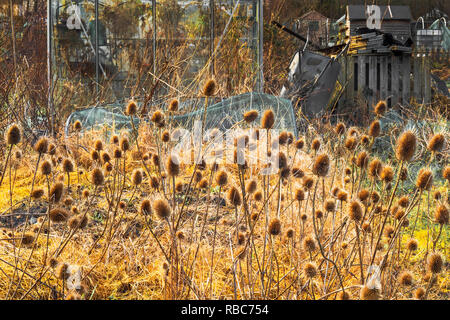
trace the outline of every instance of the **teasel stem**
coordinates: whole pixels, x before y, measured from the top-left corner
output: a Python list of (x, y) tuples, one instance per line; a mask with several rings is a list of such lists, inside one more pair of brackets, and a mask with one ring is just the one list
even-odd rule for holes
[(342, 291), (346, 292), (345, 291), (345, 290), (342, 278), (338, 268), (335, 262), (326, 256), (319, 238), (318, 232), (316, 224), (315, 203), (317, 189), (318, 183), (318, 179), (315, 184), (315, 186), (312, 203), (313, 209), (312, 215), (313, 221), (313, 227), (316, 238), (320, 251), (321, 254), (324, 260), (328, 261), (333, 264), (340, 282), (341, 288), (342, 286)]
[(3, 181), (8, 164), (8, 163), (10, 159), (11, 154), (13, 146), (12, 143), (9, 148), (9, 149), (5, 163), (2, 174), (0, 181), (0, 186), (1, 186)]
[(433, 252), (435, 249), (437, 244), (442, 232), (443, 226), (443, 224), (440, 224), (439, 232), (436, 238), (433, 243)]
[[(400, 160), (400, 165), (398, 170), (396, 182), (388, 204), (385, 217), (381, 227), (381, 229), (376, 243), (374, 249), (370, 264), (368, 265), (373, 265), (381, 238), (383, 233), (384, 228), (388, 219), (393, 200), (399, 184), (401, 170), (402, 172), (404, 162)], [(368, 279), (367, 277), (366, 282)]]

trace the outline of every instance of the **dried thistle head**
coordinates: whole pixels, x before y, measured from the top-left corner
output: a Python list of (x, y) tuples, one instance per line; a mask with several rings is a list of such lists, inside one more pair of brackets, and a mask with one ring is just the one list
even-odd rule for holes
[(436, 133), (429, 141), (427, 147), (428, 150), (432, 152), (438, 152), (442, 151), (443, 148), (445, 143), (445, 138), (443, 134), (441, 133)]
[(173, 154), (172, 154), (168, 157), (167, 161), (166, 166), (169, 176), (178, 176), (180, 172), (180, 164), (179, 160), (177, 156)]
[(314, 162), (312, 170), (313, 174), (318, 176), (321, 177), (325, 177), (328, 173), (330, 165), (330, 161), (328, 155), (326, 154), (322, 154), (318, 156), (317, 156)]
[(305, 199), (305, 195), (304, 191), (300, 188), (297, 188), (295, 192), (295, 200), (300, 201), (306, 200)]
[(178, 111), (179, 105), (179, 101), (177, 99), (173, 99), (169, 104), (168, 109), (170, 112), (174, 112)]
[(14, 145), (18, 144), (21, 140), (21, 131), (19, 127), (15, 124), (12, 124), (8, 129), (5, 136), (5, 143), (8, 145)]
[(378, 120), (374, 120), (371, 124), (368, 132), (371, 137), (375, 138), (379, 136), (381, 132), (381, 128), (380, 121)]
[(306, 263), (303, 270), (305, 275), (309, 278), (314, 278), (318, 273), (317, 267), (313, 262), (309, 262), (307, 263)]
[(55, 222), (53, 223), (58, 223), (67, 221), (70, 218), (71, 214), (69, 211), (63, 208), (53, 208), (49, 213), (49, 217), (50, 221)]
[(137, 186), (141, 184), (143, 180), (143, 174), (141, 170), (139, 169), (137, 169), (133, 171), (132, 176), (132, 181), (133, 185)]
[(40, 168), (42, 175), (50, 175), (52, 172), (52, 166), (49, 160), (44, 160), (41, 165)]
[(207, 97), (212, 96), (215, 94), (216, 90), (216, 82), (214, 79), (210, 79), (205, 82), (207, 83), (205, 83), (202, 91), (203, 95)]
[(280, 234), (281, 232), (281, 221), (277, 218), (272, 218), (270, 222), (268, 227), (268, 231), (270, 235), (275, 236)]
[(252, 110), (245, 112), (243, 117), (245, 122), (247, 123), (251, 123), (255, 121), (257, 118), (259, 114), (257, 110)]
[(383, 116), (387, 109), (387, 106), (386, 101), (382, 100), (381, 100), (375, 105), (374, 109), (374, 113), (378, 116)]
[(356, 222), (360, 222), (362, 218), (363, 212), (363, 210), (361, 204), (356, 200), (354, 200), (350, 202), (348, 210), (348, 214), (351, 220), (355, 221)]
[(65, 158), (62, 163), (62, 167), (64, 172), (69, 173), (74, 171), (74, 167), (73, 163), (69, 158)]
[(441, 272), (444, 264), (442, 256), (440, 253), (435, 251), (428, 254), (427, 261), (427, 270), (433, 274), (437, 274)]
[(393, 181), (394, 177), (394, 172), (392, 167), (390, 166), (384, 166), (382, 170), (380, 176), (384, 183), (388, 183), (392, 181)]
[(261, 120), (261, 128), (266, 129), (270, 129), (273, 127), (275, 120), (275, 115), (273, 111), (269, 109), (264, 112), (262, 117)]
[(221, 187), (227, 186), (226, 185), (228, 181), (228, 175), (226, 171), (222, 170), (218, 172), (216, 176), (216, 183)]
[(398, 138), (396, 148), (396, 156), (398, 160), (403, 161), (410, 161), (413, 156), (415, 152), (416, 146), (416, 135), (411, 131), (406, 131)]
[(433, 183), (433, 176), (431, 170), (430, 170), (426, 168), (423, 168), (419, 170), (419, 171), (416, 182), (416, 187), (421, 190), (429, 190), (431, 187)]
[(443, 225), (448, 225), (449, 221), (449, 212), (448, 208), (443, 204), (441, 204), (436, 208), (435, 215), (435, 221), (440, 224)]
[(76, 120), (73, 125), (73, 128), (75, 131), (79, 131), (78, 132), (82, 130), (82, 123), (78, 120)]
[(158, 199), (153, 201), (153, 210), (159, 219), (163, 220), (168, 218), (169, 217), (171, 213), (171, 209), (168, 203), (165, 199)]
[(311, 144), (311, 149), (315, 151), (316, 152), (317, 152), (321, 145), (321, 142), (319, 138), (315, 138), (315, 140), (314, 138)]
[(100, 168), (96, 168), (91, 171), (91, 181), (95, 186), (99, 186), (103, 184), (104, 182), (104, 176), (103, 172)]
[(45, 137), (41, 137), (36, 143), (33, 148), (34, 148), (35, 151), (41, 154), (47, 153), (48, 149), (48, 139)]
[(59, 182), (55, 182), (50, 189), (49, 200), (53, 202), (54, 203), (58, 203), (61, 199), (63, 195), (64, 190), (64, 186), (63, 183)]
[(374, 158), (369, 164), (369, 168), (368, 172), (370, 177), (374, 179), (379, 179), (383, 166), (381, 161), (377, 158)]
[(127, 105), (126, 107), (125, 114), (129, 116), (134, 116), (137, 112), (137, 105), (135, 101), (134, 100), (130, 100)]
[(240, 206), (242, 203), (242, 199), (240, 194), (238, 190), (235, 186), (232, 186), (228, 191), (227, 195), (227, 199), (230, 204), (236, 207)]
[(342, 122), (340, 122), (336, 125), (335, 130), (336, 134), (340, 136), (344, 134), (346, 130), (346, 127), (344, 123)]

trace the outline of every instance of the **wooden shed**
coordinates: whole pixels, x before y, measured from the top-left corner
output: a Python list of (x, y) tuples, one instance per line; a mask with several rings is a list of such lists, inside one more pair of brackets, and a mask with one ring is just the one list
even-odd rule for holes
[(381, 99), (386, 100), (389, 106), (397, 104), (408, 104), (411, 96), (411, 67), (412, 45), (410, 38), (411, 13), (408, 6), (379, 6), (378, 10), (382, 18), (379, 28), (369, 28), (371, 16), (370, 8), (361, 5), (348, 5), (347, 10), (345, 28), (340, 29), (346, 34), (346, 42), (350, 42), (347, 54), (342, 57), (343, 72), (341, 72), (339, 82), (345, 86), (341, 102), (345, 104), (354, 104), (360, 98), (364, 98), (370, 107)]
[(376, 20), (379, 19), (380, 23), (378, 30), (382, 32), (392, 34), (395, 39), (403, 42), (412, 37), (411, 32), (411, 28), (412, 14), (409, 6), (385, 5), (376, 6), (354, 5), (348, 5), (346, 15), (346, 24), (349, 36), (353, 36), (357, 34), (357, 28), (368, 27), (368, 24), (375, 24)]

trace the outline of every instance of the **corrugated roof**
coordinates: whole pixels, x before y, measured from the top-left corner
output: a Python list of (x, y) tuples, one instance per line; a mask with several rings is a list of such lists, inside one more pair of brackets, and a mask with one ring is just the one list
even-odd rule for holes
[[(388, 6), (384, 5), (380, 5), (382, 20), (412, 20), (412, 16), (411, 11), (409, 6), (398, 6), (394, 5)], [(348, 5), (347, 10), (348, 16), (350, 20), (366, 20), (367, 14), (366, 6), (362, 5)]]

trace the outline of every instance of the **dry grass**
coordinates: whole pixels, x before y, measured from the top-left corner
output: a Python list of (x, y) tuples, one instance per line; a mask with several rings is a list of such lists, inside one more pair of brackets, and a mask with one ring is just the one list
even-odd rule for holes
[[(68, 139), (48, 142), (57, 145), (55, 154), (37, 152), (21, 143), (6, 146), (5, 155), (11, 147), (12, 159), (1, 163), (5, 176), (0, 186), (1, 231), (0, 242), (0, 299), (340, 299), (348, 297), (355, 299), (448, 299), (448, 281), (448, 179), (444, 184), (435, 182), (428, 188), (403, 189), (399, 173), (411, 158), (400, 150), (382, 165), (384, 174), (372, 176), (373, 136), (364, 144), (360, 141), (369, 128), (350, 128), (337, 135), (329, 124), (321, 134), (307, 132), (300, 150), (294, 140), (279, 146), (287, 161), (285, 169), (269, 176), (261, 175), (265, 163), (253, 165), (221, 164), (217, 167), (181, 164), (179, 171), (167, 165), (168, 153), (174, 142), (164, 143), (160, 138), (163, 130), (174, 131), (167, 117), (164, 124), (153, 122), (129, 133), (122, 132), (117, 145), (104, 138), (98, 161), (94, 151), (97, 139), (104, 136), (101, 132), (73, 131)], [(65, 209), (71, 212), (66, 222), (49, 221), (49, 212), (56, 208)], [(64, 193), (60, 200), (49, 197), (48, 190), (58, 182), (64, 183)], [(441, 148), (422, 153), (431, 162), (439, 154), (449, 166)], [(52, 163), (52, 174), (44, 176), (39, 168), (46, 159)], [(447, 211), (443, 225), (436, 222), (435, 212), (439, 206)], [(74, 163), (74, 172), (63, 172), (62, 163), (66, 157)], [(219, 171), (227, 172), (227, 183), (219, 187), (216, 177)], [(445, 262), (439, 268), (439, 261), (428, 261), (432, 251), (437, 251)], [(42, 199), (30, 199), (30, 193), (38, 189), (45, 190)], [(156, 199), (162, 199), (167, 207), (164, 212), (154, 206)], [(266, 142), (252, 139), (250, 133), (250, 142), (266, 149)], [(315, 137), (321, 142), (317, 150), (310, 148)], [(418, 250), (410, 250), (412, 236), (418, 243)], [(409, 203), (401, 208), (398, 200), (405, 196)], [(142, 182), (134, 176), (137, 169), (143, 174)], [(122, 150), (121, 158), (114, 158), (116, 148)], [(372, 274), (373, 266), (381, 268), (378, 276)], [(256, 182), (257, 188), (245, 188), (250, 181)], [(111, 159), (104, 162), (102, 152), (107, 152)], [(19, 160), (14, 155), (19, 149), (24, 154)], [(78, 276), (81, 281), (73, 286), (70, 281)], [(129, 139), (129, 150), (121, 139)], [(96, 186), (91, 175), (96, 169)], [(368, 161), (363, 161), (363, 152), (367, 153)], [(373, 192), (379, 196), (379, 201), (374, 201)], [(159, 156), (159, 166), (152, 158)], [(163, 217), (168, 208), (171, 215)], [(80, 223), (87, 217), (87, 225)], [(234, 186), (234, 197), (229, 196)], [(434, 196), (438, 190), (442, 197)]]

